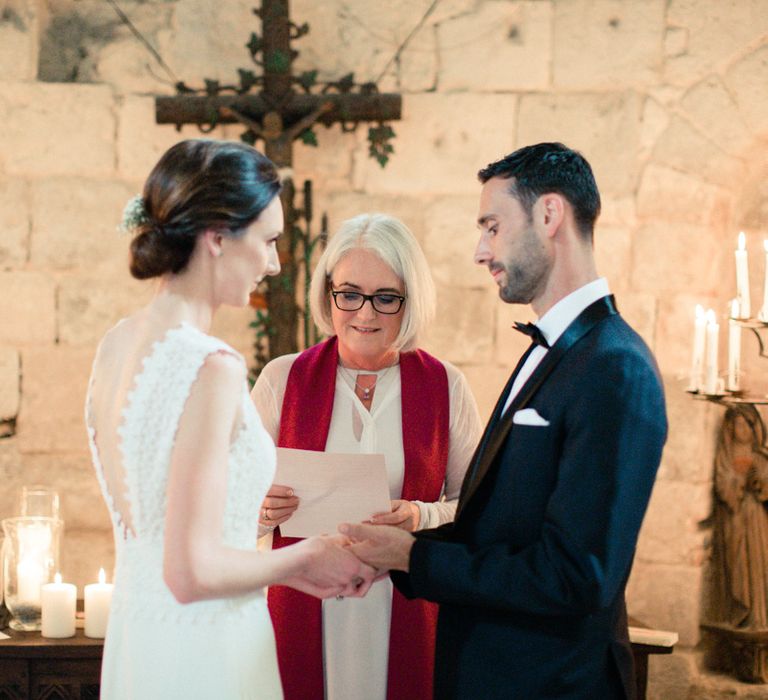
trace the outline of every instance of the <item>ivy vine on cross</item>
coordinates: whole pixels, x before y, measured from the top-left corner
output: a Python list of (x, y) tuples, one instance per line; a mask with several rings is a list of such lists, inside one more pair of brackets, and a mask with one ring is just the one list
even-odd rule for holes
[[(390, 141), (395, 135), (388, 122), (401, 118), (401, 95), (379, 93), (374, 83), (356, 84), (352, 73), (334, 82), (319, 83), (316, 69), (293, 76), (292, 65), (299, 52), (291, 48), (291, 41), (301, 38), (310, 30), (307, 24), (297, 25), (289, 19), (289, 0), (262, 0), (261, 8), (253, 11), (262, 21), (262, 36), (252, 32), (247, 48), (254, 64), (261, 68), (261, 76), (250, 70), (240, 69), (238, 85), (225, 85), (208, 79), (202, 90), (192, 89), (182, 82), (176, 83), (177, 95), (156, 97), (156, 120), (158, 124), (197, 125), (205, 132), (220, 124), (240, 123), (247, 128), (240, 138), (250, 143), (263, 140), (265, 154), (280, 168), (291, 168), (293, 160), (293, 142), (298, 139), (310, 145), (318, 145), (313, 126), (340, 124), (343, 130), (354, 130), (360, 122), (373, 123), (368, 132), (370, 153), (383, 167), (393, 151)], [(305, 308), (299, 309), (295, 292), (300, 266), (307, 280), (313, 249), (317, 243), (324, 244), (325, 231), (313, 239), (310, 230), (312, 216), (311, 185), (305, 182), (302, 212), (294, 207), (294, 185), (290, 179), (285, 182), (281, 197), (285, 214), (285, 234), (279, 238), (278, 247), (282, 268), (281, 275), (267, 279), (266, 301), (270, 310), (257, 309), (256, 373), (271, 358), (298, 351), (299, 319), (304, 321), (302, 336), (305, 347), (316, 339), (310, 328), (305, 290)], [(303, 232), (297, 223), (303, 218), (307, 229)]]

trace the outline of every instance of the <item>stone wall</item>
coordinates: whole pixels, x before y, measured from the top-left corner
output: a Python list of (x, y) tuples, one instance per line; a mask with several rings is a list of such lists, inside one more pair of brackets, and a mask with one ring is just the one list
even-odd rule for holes
[[(349, 73), (404, 95), (402, 121), (394, 125), (396, 155), (384, 170), (368, 158), (364, 127), (354, 133), (318, 128), (319, 148), (295, 146), (295, 180), (313, 179), (317, 209), (328, 211), (332, 228), (348, 215), (375, 210), (397, 214), (416, 232), (430, 261), (439, 290), (439, 316), (425, 346), (466, 371), (485, 417), (526, 343), (509, 329), (513, 319), (530, 319), (530, 311), (502, 305), (486, 272), (473, 264), (478, 168), (516, 147), (540, 140), (561, 140), (581, 150), (593, 164), (605, 203), (595, 240), (599, 266), (616, 292), (621, 310), (655, 351), (666, 382), (671, 433), (627, 591), (630, 612), (653, 626), (679, 631), (681, 642), (674, 655), (653, 660), (649, 695), (654, 698), (751, 697), (749, 688), (702, 676), (697, 651), (708, 533), (698, 525), (709, 514), (714, 436), (722, 409), (693, 401), (685, 392), (695, 303), (711, 306), (724, 316), (727, 300), (735, 294), (731, 253), (738, 230), (747, 232), (754, 306), (762, 300), (762, 239), (768, 232), (768, 17), (765, 0), (442, 0), (422, 23), (429, 1), (293, 0), (293, 19), (310, 24), (311, 32), (298, 43), (297, 71), (319, 68), (322, 80)], [(88, 373), (97, 340), (109, 326), (152, 293), (151, 285), (132, 281), (125, 270), (127, 242), (113, 233), (123, 207), (165, 147), (198, 131), (155, 125), (153, 94), (170, 94), (174, 78), (199, 85), (205, 77), (233, 81), (238, 67), (249, 67), (245, 43), (251, 30), (261, 31), (250, 10), (256, 0), (122, 0), (119, 4), (174, 72), (170, 77), (102, 0), (0, 0), (0, 436), (0, 506), (0, 518), (14, 513), (21, 484), (44, 481), (61, 489), (66, 523), (64, 572), (80, 586), (113, 561), (109, 522), (91, 471), (81, 414)], [(249, 310), (226, 310), (215, 331), (249, 354)], [(755, 358), (757, 343), (745, 336), (745, 367), (751, 387), (765, 391), (765, 367)], [(227, 127), (213, 135), (237, 139), (240, 129)], [(393, 62), (393, 55), (417, 25), (417, 30)]]

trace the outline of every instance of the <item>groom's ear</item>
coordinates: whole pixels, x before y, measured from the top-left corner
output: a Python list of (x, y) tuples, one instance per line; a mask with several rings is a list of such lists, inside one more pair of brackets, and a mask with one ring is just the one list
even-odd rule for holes
[(222, 243), (224, 236), (219, 232), (211, 230), (206, 230), (201, 236), (204, 249), (207, 250), (212, 257), (219, 257), (222, 253)]

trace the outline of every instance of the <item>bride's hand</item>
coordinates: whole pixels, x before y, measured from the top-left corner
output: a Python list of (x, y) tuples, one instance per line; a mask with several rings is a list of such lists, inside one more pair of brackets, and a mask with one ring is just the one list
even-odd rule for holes
[(361, 597), (366, 594), (377, 574), (376, 570), (360, 561), (346, 546), (349, 542), (347, 538), (338, 535), (314, 537), (303, 541), (294, 546), (303, 548), (305, 557), (305, 563), (300, 572), (285, 583), (290, 586), (319, 597), (325, 598), (334, 596)]
[(299, 506), (299, 498), (295, 496), (292, 488), (282, 485), (273, 484), (270, 488), (261, 506), (259, 514), (259, 524), (268, 528), (273, 529), (289, 519)]

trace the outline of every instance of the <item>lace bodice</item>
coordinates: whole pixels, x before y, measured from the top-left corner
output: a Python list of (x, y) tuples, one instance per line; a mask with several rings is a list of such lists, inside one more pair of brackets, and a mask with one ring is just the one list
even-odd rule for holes
[[(143, 361), (126, 400), (118, 430), (129, 513), (118, 512), (105, 475), (105, 466), (101, 463), (90, 409), (94, 378), (92, 374), (86, 405), (86, 421), (93, 461), (99, 482), (113, 522), (116, 547), (116, 587), (113, 607), (123, 602), (153, 612), (173, 610), (175, 602), (162, 579), (162, 569), (167, 480), (175, 436), (190, 391), (206, 358), (213, 353), (223, 352), (239, 356), (231, 347), (187, 324), (181, 324), (157, 341)], [(244, 549), (256, 549), (259, 507), (273, 479), (275, 467), (275, 447), (263, 427), (250, 399), (247, 386), (244, 381), (241, 408), (242, 421), (230, 447), (227, 475), (227, 498), (224, 515), (223, 534), (224, 545)], [(184, 608), (219, 607), (226, 601), (208, 601)]]

